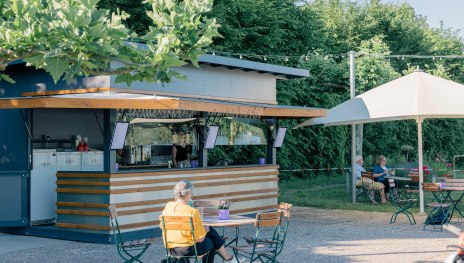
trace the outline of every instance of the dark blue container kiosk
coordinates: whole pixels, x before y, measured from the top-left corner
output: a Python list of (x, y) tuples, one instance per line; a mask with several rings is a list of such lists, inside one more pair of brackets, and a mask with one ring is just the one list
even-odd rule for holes
[[(158, 84), (137, 82), (128, 87), (123, 84), (115, 84), (113, 76), (98, 76), (80, 79), (69, 85), (64, 82), (54, 83), (47, 74), (18, 62), (8, 66), (7, 71), (17, 82), (13, 85), (0, 82), (0, 201), (0, 226), (3, 231), (22, 234), (101, 243), (111, 242), (108, 204), (115, 204), (120, 212), (120, 223), (125, 235), (141, 237), (151, 235), (158, 230), (158, 217), (166, 202), (172, 199), (172, 188), (177, 181), (187, 178), (195, 182), (196, 199), (230, 199), (234, 204), (231, 213), (246, 214), (277, 207), (278, 170), (272, 141), (275, 136), (275, 124), (278, 119), (319, 117), (327, 114), (325, 109), (276, 105), (276, 80), (308, 77), (310, 72), (304, 70), (217, 56), (206, 55), (200, 58), (200, 69), (190, 66), (178, 68), (189, 80), (176, 80), (164, 86)], [(249, 164), (235, 165), (231, 159), (209, 165), (206, 158), (209, 150), (204, 147), (209, 127), (219, 123), (220, 129), (215, 144), (267, 144), (266, 164), (260, 165), (257, 160), (250, 160)], [(199, 167), (172, 168), (171, 157), (172, 145), (183, 136), (190, 138), (193, 148), (190, 153), (199, 157)], [(257, 121), (267, 124), (265, 129), (252, 128), (245, 134), (236, 134), (235, 128), (222, 129), (232, 119)], [(110, 150), (116, 122), (130, 122), (123, 150)], [(89, 152), (77, 152), (78, 137), (87, 139)], [(230, 140), (233, 129), (235, 138)], [(247, 124), (239, 124), (242, 130)]]

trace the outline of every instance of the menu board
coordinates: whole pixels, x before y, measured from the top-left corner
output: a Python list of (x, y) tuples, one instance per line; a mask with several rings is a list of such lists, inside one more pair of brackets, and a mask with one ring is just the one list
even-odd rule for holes
[(274, 147), (277, 148), (282, 147), (283, 142), (286, 132), (287, 128), (279, 128), (277, 134), (274, 144)]
[(205, 145), (205, 149), (213, 149), (215, 144), (219, 128), (219, 126), (210, 126), (209, 129), (206, 142)]
[(117, 122), (115, 126), (111, 143), (111, 150), (116, 150), (123, 149), (127, 132), (129, 123), (127, 122)]

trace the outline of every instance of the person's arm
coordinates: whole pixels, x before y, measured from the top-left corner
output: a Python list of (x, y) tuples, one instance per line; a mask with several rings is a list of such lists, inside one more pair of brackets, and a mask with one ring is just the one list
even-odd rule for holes
[(172, 150), (172, 159), (173, 167), (176, 168), (177, 168), (176, 156), (177, 154), (177, 147), (176, 149), (175, 145), (173, 145)]
[(374, 169), (373, 173), (373, 177), (376, 178), (383, 176), (387, 174), (388, 173), (379, 166), (375, 166)]
[(199, 211), (196, 208), (195, 211), (193, 213), (193, 217), (195, 229), (194, 230), (194, 235), (195, 241), (200, 242), (201, 242), (205, 239), (206, 233), (207, 232), (203, 224)]

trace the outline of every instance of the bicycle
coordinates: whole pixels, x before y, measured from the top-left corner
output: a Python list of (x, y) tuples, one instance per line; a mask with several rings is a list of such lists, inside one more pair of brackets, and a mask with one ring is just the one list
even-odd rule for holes
[(444, 226), (443, 224), (443, 229), (444, 229), (451, 233), (456, 234), (454, 235), (459, 236), (458, 240), (458, 244), (455, 246), (447, 246), (450, 247), (454, 247), (458, 249), (452, 254), (446, 258), (445, 263), (464, 263), (464, 232), (460, 229), (457, 227), (449, 224), (445, 224)]

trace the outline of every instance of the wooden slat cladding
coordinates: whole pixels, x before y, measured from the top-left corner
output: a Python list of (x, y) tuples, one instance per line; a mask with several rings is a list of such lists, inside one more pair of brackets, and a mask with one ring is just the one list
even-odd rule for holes
[(247, 173), (239, 174), (225, 174), (209, 176), (208, 175), (204, 176), (185, 177), (167, 178), (154, 179), (125, 181), (107, 182), (72, 181), (64, 180), (59, 180), (55, 183), (58, 185), (71, 185), (94, 186), (114, 186), (137, 185), (147, 184), (166, 183), (176, 183), (181, 180), (187, 179), (191, 181), (209, 180), (228, 179), (247, 177), (252, 177), (278, 175), (278, 171), (270, 171), (268, 172)]
[(92, 88), (78, 89), (60, 90), (48, 91), (28, 92), (23, 92), (22, 91), (21, 96), (27, 97), (42, 96), (59, 95), (70, 94), (82, 94), (87, 93), (104, 92), (108, 92), (112, 89), (108, 87), (101, 87), (99, 88)]
[[(162, 186), (144, 187), (124, 189), (105, 190), (97, 189), (91, 189), (81, 188), (83, 189), (75, 188), (57, 188), (55, 192), (62, 193), (66, 193), (89, 194), (120, 194), (129, 193), (146, 192), (167, 190), (171, 190), (173, 187), (171, 184), (166, 186)], [(232, 185), (253, 183), (266, 182), (277, 182), (279, 178), (268, 178), (264, 179), (254, 179), (246, 180), (224, 181), (214, 182), (200, 183), (196, 183), (195, 186), (197, 188), (202, 187), (217, 186)]]
[[(87, 224), (60, 223), (56, 223), (56, 227), (81, 229), (109, 231), (111, 229), (110, 226), (93, 225)], [(146, 227), (150, 226), (155, 227), (159, 226), (159, 220), (155, 220), (153, 221), (141, 222), (129, 224), (120, 225), (120, 229), (126, 230), (129, 229), (142, 227)], [(232, 215), (233, 214), (246, 213), (250, 213), (259, 212), (264, 210), (277, 209), (278, 205), (269, 205), (271, 206), (266, 206), (236, 210), (231, 210)]]
[[(57, 209), (56, 212), (58, 214), (79, 215), (88, 216), (92, 216), (109, 217), (109, 212), (97, 211), (75, 210), (59, 209)], [(165, 207), (155, 207), (153, 208), (147, 208), (130, 210), (118, 211), (119, 216), (127, 215), (142, 214), (147, 213), (158, 212), (162, 211)]]
[[(89, 216), (93, 216), (106, 217), (109, 215), (108, 212), (104, 211), (77, 210), (67, 209), (57, 209), (56, 212), (58, 214), (76, 215)], [(118, 211), (119, 216), (129, 215), (149, 213), (162, 211), (165, 208), (161, 206), (161, 207), (144, 208), (140, 209), (126, 210)], [(271, 194), (273, 195), (255, 196), (238, 198), (234, 198), (228, 199), (234, 203), (246, 201), (250, 201), (264, 199), (277, 198), (279, 194)], [(230, 210), (235, 213), (240, 213), (241, 210), (234, 210)]]
[(171, 170), (153, 171), (141, 173), (123, 173), (111, 174), (111, 178), (135, 177), (156, 176), (164, 176), (168, 175), (174, 176), (188, 174), (198, 174), (219, 173), (223, 172), (225, 173), (229, 173), (243, 171), (250, 171), (248, 172), (256, 171), (258, 172), (264, 170), (278, 170), (279, 166), (275, 165), (262, 165), (260, 166), (238, 167), (220, 167), (222, 168), (211, 167), (203, 169), (181, 169)]
[(60, 178), (109, 178), (107, 179), (111, 178), (111, 174), (95, 173), (79, 173), (77, 172), (73, 173), (61, 172), (57, 172), (57, 177)]
[(58, 178), (68, 178), (72, 177), (79, 178), (113, 178), (136, 177), (140, 177), (167, 176), (172, 175), (187, 174), (198, 174), (219, 173), (223, 172), (228, 173), (243, 171), (253, 172), (254, 171), (259, 172), (263, 170), (273, 170), (277, 171), (280, 166), (274, 165), (262, 165), (258, 166), (240, 167), (223, 168), (225, 167), (217, 168), (213, 167), (202, 169), (184, 169), (152, 171), (145, 172), (123, 173), (108, 174), (100, 173), (87, 173), (71, 172), (73, 173), (65, 172), (58, 172), (57, 175)]
[[(249, 191), (229, 192), (225, 192), (218, 194), (200, 195), (196, 195), (196, 198), (201, 200), (222, 198), (234, 196), (246, 195), (264, 193), (277, 193), (279, 188), (271, 188), (269, 189), (253, 190)], [(173, 200), (173, 198), (169, 198), (167, 199), (147, 200), (143, 201), (131, 202), (119, 203), (115, 204), (117, 208), (121, 208), (137, 206), (153, 205), (160, 204), (164, 204), (168, 202)], [(79, 202), (57, 202), (56, 205), (60, 207), (76, 207), (99, 208), (107, 208), (110, 204), (87, 203)], [(264, 199), (262, 196), (250, 196), (252, 197), (234, 198), (229, 200), (236, 202), (248, 200)], [(272, 197), (277, 197), (279, 194), (273, 194)], [(264, 196), (265, 198), (271, 198), (267, 196)]]
[(108, 208), (109, 204), (94, 203), (76, 202), (56, 202), (56, 206), (73, 207), (77, 207), (94, 208)]
[(55, 225), (56, 227), (67, 228), (80, 229), (93, 230), (106, 231), (110, 231), (112, 227), (108, 226), (94, 225), (86, 224), (68, 223), (61, 223), (57, 222)]
[[(83, 224), (63, 223), (56, 223), (56, 227), (69, 228), (82, 229), (91, 230), (110, 231), (112, 227), (108, 226), (95, 225), (87, 224)], [(120, 229), (124, 230), (134, 228), (152, 226), (153, 228), (158, 226), (159, 224), (159, 220), (153, 220), (155, 221), (142, 222), (130, 224), (123, 225), (119, 225)]]
[(109, 182), (98, 182), (80, 181), (69, 181), (57, 180), (56, 183), (58, 185), (73, 185), (90, 186), (111, 186), (111, 183)]
[(87, 230), (110, 231), (107, 208), (110, 202), (120, 208), (119, 214), (124, 218), (121, 228), (128, 232), (157, 227), (158, 221), (153, 221), (158, 214), (164, 209), (164, 204), (175, 199), (171, 195), (174, 184), (183, 179), (192, 180), (198, 193), (194, 197), (198, 200), (210, 200), (227, 199), (235, 203), (231, 213), (236, 214), (242, 214), (253, 213), (276, 208), (278, 195), (278, 166), (272, 165), (253, 165), (255, 166), (206, 168), (194, 169), (174, 169), (111, 174), (76, 172), (58, 172), (57, 177), (57, 190), (58, 195), (57, 206), (57, 227), (73, 228)]
[(86, 109), (121, 109), (119, 108), (128, 109), (152, 109), (171, 110), (178, 109), (179, 100), (173, 99), (161, 99), (155, 100), (129, 99), (107, 98), (84, 98), (68, 98), (46, 97), (40, 97), (38, 98), (24, 98), (0, 100), (0, 108), (6, 109), (23, 108), (43, 108)]

